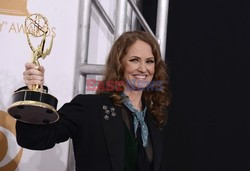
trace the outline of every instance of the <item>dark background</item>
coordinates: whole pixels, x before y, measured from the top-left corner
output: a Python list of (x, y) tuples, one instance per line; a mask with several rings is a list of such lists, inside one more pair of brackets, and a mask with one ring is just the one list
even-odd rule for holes
[[(250, 0), (211, 0), (207, 1), (199, 0), (170, 0), (169, 8), (166, 53), (166, 60), (169, 65), (171, 90), (173, 96), (172, 103), (168, 110), (170, 116), (167, 128), (166, 139), (167, 137), (166, 148), (168, 171), (250, 171), (250, 112), (249, 108), (250, 100), (249, 85), (250, 73)], [(155, 32), (156, 20), (157, 0), (143, 0), (143, 6), (142, 10), (145, 18), (153, 30)]]

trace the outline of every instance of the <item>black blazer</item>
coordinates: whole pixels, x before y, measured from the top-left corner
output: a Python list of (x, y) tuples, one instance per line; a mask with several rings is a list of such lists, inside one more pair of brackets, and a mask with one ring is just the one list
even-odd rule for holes
[[(25, 148), (37, 150), (42, 150), (52, 148), (57, 143), (63, 142), (72, 137), (75, 158), (76, 162), (76, 171), (84, 171), (82, 170), (91, 171), (123, 171), (124, 167), (124, 157), (125, 141), (124, 124), (120, 107), (115, 105), (106, 93), (100, 95), (78, 95), (69, 103), (64, 104), (58, 112), (60, 115), (60, 119), (55, 123), (47, 125), (37, 125), (29, 124), (18, 121), (16, 125), (17, 141), (19, 145)], [(147, 112), (149, 132), (152, 138), (153, 154), (153, 171), (166, 171), (164, 159), (163, 146), (162, 141), (163, 131), (159, 130), (149, 114)], [(106, 111), (114, 110), (113, 114)]]

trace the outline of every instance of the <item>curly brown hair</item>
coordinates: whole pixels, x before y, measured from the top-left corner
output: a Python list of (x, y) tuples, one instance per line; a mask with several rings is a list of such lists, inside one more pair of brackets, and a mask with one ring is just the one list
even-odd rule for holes
[[(103, 80), (101, 85), (103, 89), (98, 89), (97, 94), (102, 93), (110, 93), (110, 96), (115, 104), (121, 106), (122, 104), (120, 94), (120, 92), (124, 90), (124, 85), (120, 84), (117, 84), (112, 91), (105, 91), (107, 87), (106, 83), (111, 81), (116, 82), (123, 81), (124, 69), (121, 60), (126, 54), (129, 48), (138, 40), (144, 41), (151, 46), (152, 51), (155, 61), (155, 71), (154, 76), (151, 82), (156, 84), (150, 84), (144, 89), (142, 96), (148, 108), (149, 112), (153, 117), (154, 121), (156, 122), (159, 127), (165, 125), (167, 118), (167, 113), (166, 109), (170, 102), (171, 95), (169, 89), (169, 77), (167, 68), (166, 63), (162, 60), (159, 45), (153, 36), (146, 32), (137, 30), (133, 31), (124, 32), (114, 43), (109, 53), (106, 64), (106, 68), (105, 68)], [(157, 82), (161, 84), (159, 88), (157, 84)], [(148, 86), (151, 86), (150, 89)]]

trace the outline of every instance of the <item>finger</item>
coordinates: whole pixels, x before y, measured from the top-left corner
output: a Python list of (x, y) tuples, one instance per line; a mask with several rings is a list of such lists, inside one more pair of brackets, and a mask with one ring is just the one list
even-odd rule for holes
[(24, 76), (28, 75), (26, 76), (31, 75), (35, 75), (43, 77), (44, 76), (44, 72), (39, 71), (41, 70), (33, 69), (28, 69), (30, 70), (26, 70), (23, 72), (23, 76)]
[(43, 81), (44, 80), (43, 76), (37, 75), (27, 75), (27, 80), (36, 81)]
[(31, 85), (41, 85), (42, 87), (43, 83), (43, 80), (30, 80)]
[(36, 84), (43, 85), (44, 81), (44, 77), (39, 75), (34, 75), (24, 74), (23, 78), (25, 83), (27, 86)]
[(31, 75), (27, 72), (29, 71), (25, 71), (24, 73), (23, 71), (23, 78), (27, 86), (28, 86), (28, 82), (27, 84), (28, 81), (32, 80), (32, 79)]
[(26, 70), (34, 68), (33, 69), (37, 68), (36, 67), (36, 65), (32, 63), (25, 63), (25, 66)]
[(28, 89), (31, 90), (32, 90), (32, 85), (27, 85)]
[(43, 66), (39, 66), (38, 70), (42, 72), (43, 74), (45, 72), (45, 68)]
[(29, 89), (32, 88), (33, 85), (40, 85), (42, 87), (44, 83), (43, 80), (25, 80), (25, 83), (26, 85)]
[(38, 71), (44, 72), (45, 70), (43, 66), (38, 66), (32, 63), (26, 63), (25, 66), (26, 70), (33, 69), (40, 70)]

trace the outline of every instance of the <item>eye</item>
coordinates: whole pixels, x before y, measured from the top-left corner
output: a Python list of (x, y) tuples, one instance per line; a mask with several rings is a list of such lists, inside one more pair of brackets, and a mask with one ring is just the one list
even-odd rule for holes
[(135, 58), (131, 59), (128, 61), (133, 62), (139, 62), (139, 59)]
[(148, 60), (147, 59), (146, 63), (154, 63), (156, 62), (152, 59)]

